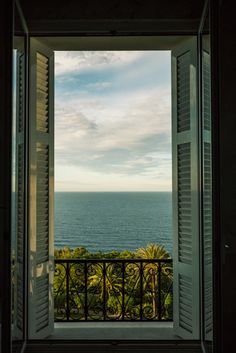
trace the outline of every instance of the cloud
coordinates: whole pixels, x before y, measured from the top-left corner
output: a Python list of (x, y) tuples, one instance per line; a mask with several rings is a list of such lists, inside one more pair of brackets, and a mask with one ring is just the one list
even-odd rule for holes
[[(139, 52), (130, 57), (129, 52), (117, 53), (111, 52), (109, 53), (87, 53), (78, 57), (74, 54), (63, 54), (67, 60), (83, 63), (84, 67), (92, 77), (95, 63), (102, 66), (104, 71), (100, 78), (93, 81), (85, 80), (81, 77), (70, 81), (57, 80), (56, 103), (55, 143), (56, 147), (56, 188), (63, 189), (63, 184), (66, 189), (70, 178), (65, 170), (73, 170), (74, 190), (82, 188), (88, 181), (91, 191), (99, 182), (105, 189), (105, 179), (109, 185), (108, 189), (119, 189), (118, 181), (131, 190), (138, 188), (149, 190), (160, 190), (170, 189), (171, 181), (171, 107), (170, 86), (165, 83), (150, 86), (149, 78), (146, 82), (143, 78), (152, 74), (152, 68), (159, 55), (148, 59), (152, 66), (146, 68), (147, 56)], [(112, 71), (114, 76), (105, 74), (111, 67), (121, 62), (126, 64), (126, 71)], [(145, 67), (139, 78), (139, 72), (140, 60)], [(59, 75), (71, 76), (63, 68)], [(165, 63), (165, 70), (170, 70), (169, 63)], [(75, 178), (81, 180), (79, 188)], [(133, 64), (139, 62), (138, 67)], [(108, 175), (111, 179), (108, 183)], [(130, 85), (130, 83), (135, 78), (134, 82)], [(132, 179), (134, 184), (132, 189)]]
[(89, 89), (98, 89), (107, 88), (112, 86), (112, 83), (110, 82), (93, 82), (95, 83), (90, 83), (85, 86)]
[[(68, 107), (57, 111), (56, 130), (56, 145), (57, 161), (62, 164), (83, 165), (90, 169), (104, 171), (108, 173), (117, 170), (121, 173), (126, 174), (130, 174), (139, 170), (142, 174), (157, 158), (156, 151), (159, 159), (161, 154), (170, 153), (170, 109), (165, 101), (166, 92), (155, 91), (149, 96), (140, 94), (137, 98), (138, 102), (133, 101), (130, 108), (115, 119), (110, 116), (105, 120), (98, 117), (103, 114), (103, 106), (100, 106), (101, 110), (97, 112), (97, 119), (90, 117), (81, 112), (76, 111), (74, 107)], [(116, 115), (116, 107), (113, 114)], [(112, 116), (112, 108), (110, 113)]]
[(71, 73), (80, 72), (84, 70), (103, 69), (107, 67), (107, 65), (116, 65), (132, 62), (141, 56), (143, 52), (135, 51), (130, 52), (124, 51), (68, 51), (70, 52), (57, 51), (55, 54), (55, 67), (56, 77), (67, 74)]

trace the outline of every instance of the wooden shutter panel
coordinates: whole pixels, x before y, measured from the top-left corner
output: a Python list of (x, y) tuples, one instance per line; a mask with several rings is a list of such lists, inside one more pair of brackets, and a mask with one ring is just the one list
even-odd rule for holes
[(14, 322), (15, 326), (14, 331), (15, 338), (22, 339), (24, 316), (23, 307), (24, 309), (24, 259), (25, 237), (25, 194), (24, 190), (25, 182), (25, 132), (24, 85), (24, 78), (25, 56), (18, 48), (16, 61), (17, 65), (16, 74), (17, 72), (16, 101), (16, 179), (15, 183), (16, 191), (15, 189), (16, 195), (15, 211), (16, 217), (16, 278), (15, 305), (15, 318)]
[(173, 241), (174, 279), (174, 290), (173, 294), (174, 302), (174, 327), (175, 333), (185, 339), (199, 339), (199, 254), (199, 191), (198, 133), (197, 89), (197, 53), (196, 38), (191, 38), (175, 48), (172, 52), (172, 147), (173, 169), (173, 231), (174, 237)]
[(202, 175), (203, 187), (202, 207), (203, 215), (203, 249), (204, 271), (204, 328), (205, 340), (212, 341), (213, 314), (212, 299), (213, 298), (212, 281), (213, 276), (212, 269), (212, 173), (211, 142), (211, 101), (210, 78), (210, 58), (208, 41), (203, 41), (202, 62), (202, 137), (202, 151), (203, 177)]
[(53, 51), (41, 43), (39, 40), (31, 39), (30, 46), (30, 105), (29, 146), (30, 170), (29, 174), (30, 180), (30, 216), (29, 273), (29, 338), (45, 338), (53, 332), (54, 322), (53, 288), (54, 248), (53, 222), (54, 216), (53, 212), (54, 184), (54, 77), (54, 56)]

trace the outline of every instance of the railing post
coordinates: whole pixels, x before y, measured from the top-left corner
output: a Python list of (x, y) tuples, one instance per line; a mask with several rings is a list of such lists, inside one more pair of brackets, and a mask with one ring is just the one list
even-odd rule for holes
[(125, 262), (122, 262), (122, 319), (124, 322), (125, 312)]
[(144, 319), (143, 318), (143, 263), (141, 260), (140, 265), (140, 320)]
[(84, 268), (85, 282), (85, 302), (84, 307), (85, 321), (87, 321), (88, 317), (88, 295), (87, 291), (88, 287), (88, 272), (87, 263), (85, 260), (84, 264)]
[(158, 320), (161, 321), (162, 314), (161, 310), (162, 312), (161, 297), (161, 261), (159, 261), (158, 264)]
[(105, 322), (106, 318), (106, 263), (107, 262), (103, 261), (103, 319)]
[(69, 301), (69, 273), (70, 269), (68, 261), (66, 264), (66, 318), (68, 322), (70, 318)]

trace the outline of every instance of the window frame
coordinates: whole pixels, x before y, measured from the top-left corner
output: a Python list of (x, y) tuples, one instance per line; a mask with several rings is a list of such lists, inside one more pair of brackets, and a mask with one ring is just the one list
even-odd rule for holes
[[(44, 45), (48, 47), (53, 51), (58, 50), (68, 51), (73, 50), (131, 50), (171, 50), (193, 38), (197, 39), (197, 35), (193, 36), (191, 35), (185, 36), (127, 36), (123, 37), (121, 36), (113, 37), (107, 36), (99, 37), (83, 37), (85, 36), (77, 37), (38, 37), (32, 36), (28, 39), (35, 38)], [(198, 170), (198, 177), (200, 180), (200, 170)], [(197, 271), (201, 271), (200, 266)], [(201, 310), (200, 305), (199, 307), (199, 313)], [(197, 66), (196, 70), (200, 68)], [(200, 293), (200, 286), (199, 291)], [(197, 74), (196, 77), (197, 80)]]

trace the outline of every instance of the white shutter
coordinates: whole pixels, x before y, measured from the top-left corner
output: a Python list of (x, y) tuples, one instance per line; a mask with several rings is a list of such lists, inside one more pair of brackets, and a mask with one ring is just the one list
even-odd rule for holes
[(45, 338), (53, 332), (54, 320), (53, 287), (54, 249), (53, 219), (54, 217), (53, 205), (54, 191), (54, 53), (37, 39), (31, 39), (30, 44), (30, 95), (29, 124), (29, 191), (30, 195), (29, 208), (29, 227), (30, 231), (29, 252), (29, 338)]
[(25, 169), (25, 146), (24, 141), (25, 135), (24, 130), (25, 132), (24, 93), (24, 67), (25, 63), (24, 54), (20, 49), (17, 49), (16, 66), (16, 140), (16, 174), (15, 187), (16, 199), (15, 203), (16, 227), (16, 280), (14, 297), (15, 295), (14, 316), (14, 335), (16, 339), (22, 339), (23, 329), (23, 318), (24, 314), (23, 310), (24, 306), (24, 257), (25, 235), (25, 204), (24, 200), (25, 194), (24, 195)]
[(195, 38), (191, 38), (174, 49), (172, 53), (172, 147), (173, 169), (173, 243), (174, 290), (173, 294), (174, 306), (174, 329), (176, 334), (185, 339), (199, 339), (199, 315), (200, 311), (199, 302), (199, 197), (199, 176), (198, 137), (197, 81), (197, 42)]
[(210, 78), (210, 66), (209, 41), (206, 40), (202, 42), (203, 46), (202, 55), (202, 123), (203, 130), (202, 132), (203, 170), (203, 175), (202, 179), (203, 183), (203, 196), (202, 200), (203, 216), (203, 250), (204, 272), (204, 322), (205, 340), (212, 341), (213, 314), (212, 301), (213, 292), (212, 291), (212, 279), (213, 275), (212, 270), (212, 184), (211, 182), (212, 178), (211, 155), (211, 101)]

